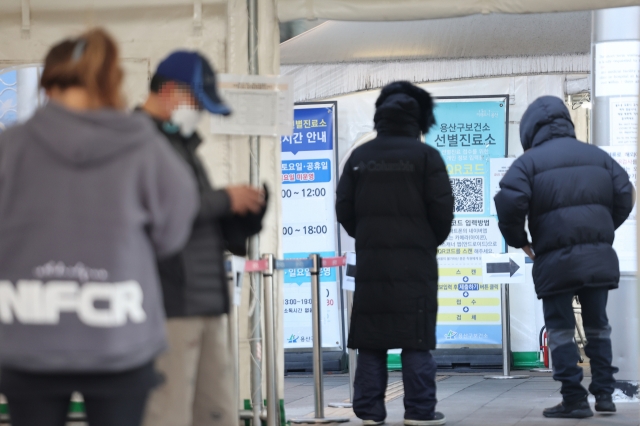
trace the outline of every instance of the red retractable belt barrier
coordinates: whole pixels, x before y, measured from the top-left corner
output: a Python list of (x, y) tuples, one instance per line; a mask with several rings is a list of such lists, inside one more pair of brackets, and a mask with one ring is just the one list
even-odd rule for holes
[(268, 260), (267, 259), (263, 259), (261, 260), (247, 260), (245, 264), (245, 272), (262, 272), (268, 270), (269, 268)]
[[(247, 260), (245, 264), (245, 272), (263, 272), (269, 269), (268, 259), (262, 259), (260, 260)], [(346, 266), (346, 257), (328, 257), (326, 258), (322, 258), (322, 267), (325, 268), (341, 267)]]
[(330, 257), (326, 258), (322, 258), (322, 267), (339, 267), (346, 266), (346, 257)]

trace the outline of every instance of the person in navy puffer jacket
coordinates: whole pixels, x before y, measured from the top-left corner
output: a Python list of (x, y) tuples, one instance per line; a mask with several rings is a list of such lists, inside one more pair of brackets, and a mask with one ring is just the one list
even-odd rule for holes
[[(577, 141), (569, 112), (563, 101), (557, 97), (544, 96), (532, 103), (523, 116), (520, 127), (521, 144), (526, 152), (516, 160), (500, 183), (501, 190), (495, 197), (500, 229), (510, 247), (522, 248), (534, 260), (533, 277), (537, 295), (542, 301), (554, 369), (554, 379), (562, 382), (562, 403), (543, 412), (546, 417), (561, 417), (580, 418), (594, 415), (587, 401), (588, 391), (580, 384), (584, 374), (578, 365), (579, 355), (574, 339), (575, 319), (572, 304), (574, 295), (578, 295), (582, 308), (582, 318), (588, 343), (584, 349), (591, 362), (592, 380), (589, 390), (596, 398), (596, 411), (612, 412), (616, 410), (612, 398), (617, 368), (612, 367), (611, 330), (606, 313), (608, 291), (617, 288), (620, 276), (618, 258), (612, 246), (616, 229), (626, 220), (633, 208), (635, 191), (628, 174), (602, 149)], [(532, 244), (524, 228), (527, 217)]]

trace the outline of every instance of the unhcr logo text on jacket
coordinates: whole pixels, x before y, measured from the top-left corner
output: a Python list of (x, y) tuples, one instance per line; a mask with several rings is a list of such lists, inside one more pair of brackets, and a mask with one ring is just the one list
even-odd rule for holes
[(147, 317), (142, 305), (143, 292), (139, 283), (135, 281), (127, 281), (118, 283), (90, 282), (81, 285), (76, 281), (61, 281), (19, 280), (15, 286), (10, 281), (0, 281), (0, 322), (11, 325), (15, 321), (23, 324), (42, 325), (56, 325), (60, 323), (61, 313), (75, 313), (82, 324), (93, 327), (116, 327), (125, 325), (128, 321), (135, 323), (143, 323)]

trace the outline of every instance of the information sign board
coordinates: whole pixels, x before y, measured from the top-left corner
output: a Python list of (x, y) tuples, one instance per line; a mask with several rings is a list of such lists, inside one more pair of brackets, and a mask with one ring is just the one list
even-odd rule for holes
[(610, 100), (610, 145), (636, 145), (638, 127), (638, 97), (612, 97)]
[[(282, 157), (282, 237), (284, 258), (306, 258), (312, 253), (317, 253), (324, 257), (332, 257), (339, 253), (337, 226), (334, 207), (335, 203), (337, 136), (337, 102), (332, 102), (299, 104), (295, 105), (293, 135), (281, 137)], [(301, 269), (284, 270), (284, 349), (312, 348), (311, 286), (309, 270)], [(340, 297), (336, 268), (323, 268), (320, 273), (321, 287), (321, 307), (322, 347), (327, 348), (342, 348)]]
[[(637, 273), (637, 247), (636, 231), (637, 221), (637, 201), (632, 211), (627, 219), (616, 231), (614, 242), (613, 246), (618, 256), (620, 264), (620, 271), (624, 273), (631, 274)], [(631, 145), (603, 146), (601, 148), (610, 154), (624, 169), (629, 175), (631, 182), (635, 185), (637, 177), (637, 149), (635, 143)]]
[(228, 116), (216, 115), (211, 115), (210, 120), (211, 134), (272, 136), (291, 135), (293, 112), (293, 100), (292, 79), (288, 76), (268, 76), (219, 74), (217, 85), (222, 97), (232, 110), (232, 114)]
[(482, 254), (505, 252), (505, 244), (498, 227), (492, 206), (491, 159), (504, 158), (506, 153), (508, 116), (508, 95), (476, 98), (438, 98), (434, 112), (437, 123), (426, 136), (426, 143), (439, 150), (446, 164), (455, 199), (455, 218), (450, 236), (438, 250), (439, 274), (439, 309), (436, 335), (438, 347), (451, 348), (466, 346), (499, 347), (502, 342), (500, 285), (482, 282)]
[(632, 40), (626, 41), (613, 41), (597, 43), (595, 46), (595, 97), (614, 96), (637, 96), (639, 87), (640, 63), (640, 41)]

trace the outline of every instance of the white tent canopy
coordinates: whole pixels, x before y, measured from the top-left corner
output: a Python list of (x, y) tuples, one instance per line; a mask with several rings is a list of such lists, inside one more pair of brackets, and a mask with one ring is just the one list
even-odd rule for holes
[(590, 49), (591, 12), (574, 12), (569, 13), (526, 15), (506, 15), (494, 14), (486, 16), (478, 15), (459, 18), (405, 22), (351, 22), (329, 21), (281, 45), (281, 65), (405, 60), (454, 59), (517, 56), (532, 56), (588, 54)]
[[(68, 10), (72, 11), (92, 9), (112, 9), (127, 8), (131, 9), (138, 8), (147, 8), (151, 9), (161, 7), (186, 6), (194, 6), (195, 0), (94, 0), (90, 1), (84, 0), (4, 0), (0, 2), (0, 12), (21, 12), (23, 4), (32, 11), (45, 11)], [(196, 2), (204, 6), (215, 4), (224, 5), (228, 2), (225, 0), (199, 0)]]
[(330, 21), (281, 45), (281, 73), (293, 76), (296, 101), (322, 98), (380, 87), (392, 81), (403, 79), (419, 83), (425, 82), (520, 75), (555, 74), (587, 74), (591, 69), (590, 50), (591, 12), (571, 12), (554, 14), (512, 15), (478, 15), (456, 18), (408, 22), (352, 22)]
[(531, 13), (577, 11), (640, 5), (640, 1), (636, 0), (515, 0), (508, 1), (498, 0), (337, 0), (278, 0), (278, 16), (281, 22), (298, 19), (322, 19), (360, 21), (400, 21), (432, 19), (471, 15), (475, 14), (508, 13), (522, 14)]

